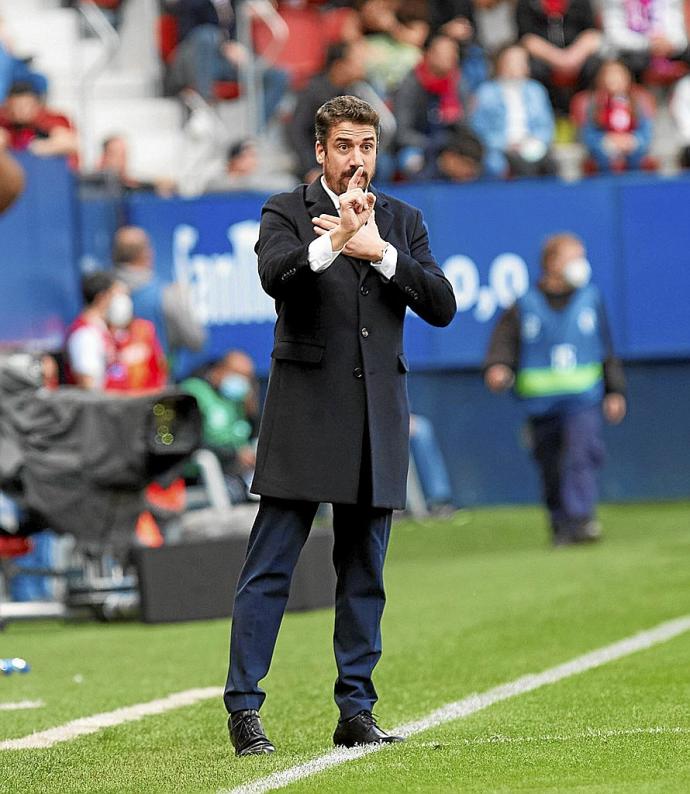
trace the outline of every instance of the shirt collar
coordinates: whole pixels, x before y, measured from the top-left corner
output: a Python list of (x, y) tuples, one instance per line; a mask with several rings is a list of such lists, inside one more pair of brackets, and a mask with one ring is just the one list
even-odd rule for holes
[(333, 203), (337, 211), (339, 212), (339, 197), (329, 188), (327, 184), (324, 176), (322, 174), (321, 179), (321, 184), (327, 194)]

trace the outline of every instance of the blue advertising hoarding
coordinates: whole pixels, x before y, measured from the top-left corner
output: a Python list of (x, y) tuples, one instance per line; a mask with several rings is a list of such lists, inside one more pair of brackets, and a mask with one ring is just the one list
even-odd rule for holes
[(0, 345), (4, 347), (31, 344), (44, 349), (55, 349), (61, 347), (66, 327), (79, 310), (80, 300), (76, 245), (76, 226), (77, 210), (73, 176), (61, 159), (39, 159), (29, 155), (17, 155), (25, 172), (25, 190), (13, 206), (0, 217)]
[[(626, 359), (690, 358), (690, 313), (686, 305), (690, 288), (690, 178), (663, 179), (642, 175), (588, 180), (572, 185), (551, 180), (461, 185), (394, 186), (390, 192), (423, 210), (435, 255), (454, 287), (459, 309), (456, 319), (447, 329), (432, 329), (410, 313), (405, 344), (414, 369), (420, 370), (473, 368), (480, 365), (496, 316), (537, 276), (540, 246), (547, 235), (569, 228), (585, 239), (596, 280), (605, 295), (617, 349)], [(163, 199), (151, 194), (135, 195), (116, 207), (106, 200), (77, 199), (73, 177), (62, 161), (23, 156), (28, 185), (21, 199), (0, 220), (2, 243), (0, 345), (17, 344), (33, 340), (44, 347), (59, 347), (66, 325), (79, 310), (79, 269), (107, 265), (109, 243), (116, 221), (122, 217), (149, 230), (157, 256), (156, 266), (163, 278), (188, 283), (198, 312), (209, 331), (209, 343), (202, 355), (181, 362), (185, 370), (232, 347), (243, 347), (253, 355), (262, 373), (268, 370), (275, 313), (271, 299), (260, 289), (254, 248), (264, 196), (250, 193), (210, 196), (195, 200)]]
[[(690, 291), (690, 225), (685, 217), (690, 201), (690, 178), (660, 181), (643, 176), (591, 179), (574, 185), (550, 180), (466, 185), (396, 186), (390, 192), (423, 210), (435, 256), (453, 284), (458, 304), (458, 316), (447, 329), (431, 328), (411, 314), (406, 333), (407, 353), (415, 370), (470, 368), (480, 366), (495, 319), (538, 276), (540, 247), (547, 236), (557, 231), (572, 230), (585, 240), (596, 281), (605, 296), (617, 351), (626, 358), (690, 357), (690, 321), (685, 298)], [(253, 355), (263, 373), (268, 369), (274, 314), (272, 303), (260, 288), (253, 251), (264, 195), (242, 194), (206, 197), (198, 200), (162, 200), (152, 196), (136, 196), (129, 203), (129, 220), (149, 230), (157, 253), (157, 268), (164, 277), (186, 282), (210, 334), (210, 342), (201, 359), (216, 356), (231, 347), (243, 347)], [(185, 368), (191, 367), (200, 357), (188, 359)]]

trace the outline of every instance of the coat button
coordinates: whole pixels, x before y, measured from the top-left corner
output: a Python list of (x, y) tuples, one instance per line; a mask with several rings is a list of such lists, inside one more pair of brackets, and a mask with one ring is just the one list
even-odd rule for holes
[(365, 327), (364, 326), (361, 330), (361, 336), (365, 338), (368, 337), (369, 333), (368, 329)]
[(363, 377), (363, 371), (361, 367), (355, 367), (353, 371), (353, 376), (358, 379), (364, 378)]
[(367, 296), (368, 295), (370, 291), (368, 287), (364, 285), (363, 284), (360, 288), (360, 292), (363, 296)]

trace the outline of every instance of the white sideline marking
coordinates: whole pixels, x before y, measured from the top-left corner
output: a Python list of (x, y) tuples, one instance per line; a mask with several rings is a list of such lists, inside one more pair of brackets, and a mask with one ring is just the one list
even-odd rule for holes
[(25, 701), (11, 702), (0, 702), (0, 711), (9, 711), (41, 708), (46, 704), (41, 700), (35, 701), (23, 700)]
[(106, 728), (141, 719), (146, 716), (159, 714), (222, 695), (222, 689), (214, 687), (191, 689), (175, 693), (164, 698), (85, 717), (28, 736), (0, 742), (0, 750), (46, 749), (62, 742), (70, 741), (82, 736), (94, 733)]
[[(690, 630), (690, 614), (664, 623), (625, 639), (575, 658), (565, 663), (536, 674), (529, 674), (479, 694), (475, 694), (437, 709), (421, 719), (398, 726), (391, 732), (407, 737), (470, 715), (503, 701), (584, 672), (669, 640)], [(395, 745), (376, 744), (337, 749), (304, 763), (270, 775), (231, 790), (224, 790), (219, 794), (260, 794), (285, 787), (290, 784), (325, 770)]]
[[(589, 728), (584, 731), (569, 735), (515, 736), (499, 735), (461, 739), (458, 743), (470, 746), (493, 744), (525, 744), (567, 742), (585, 739), (603, 739), (644, 735), (683, 735), (690, 734), (690, 727), (671, 727), (655, 726), (646, 728), (641, 727), (625, 729), (599, 729)], [(423, 745), (437, 749), (453, 742), (444, 743), (443, 742), (424, 742)]]

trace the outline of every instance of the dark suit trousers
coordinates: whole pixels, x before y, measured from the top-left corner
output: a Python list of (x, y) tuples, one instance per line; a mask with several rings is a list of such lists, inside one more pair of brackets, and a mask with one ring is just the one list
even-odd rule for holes
[[(278, 632), (288, 598), (291, 577), (300, 552), (308, 536), (318, 503), (262, 497), (259, 510), (250, 536), (246, 559), (238, 584), (232, 623), (229, 672), (224, 697), (227, 711), (261, 707), (266, 695), (258, 685), (268, 672)], [(372, 680), (372, 672), (381, 655), (380, 623), (385, 601), (383, 581), (383, 566), (390, 533), (392, 511), (363, 505), (333, 504), (334, 551), (333, 560), (337, 576), (335, 615), (334, 648), (338, 674), (334, 689), (335, 701), (344, 719), (363, 710), (372, 710), (377, 697)]]

